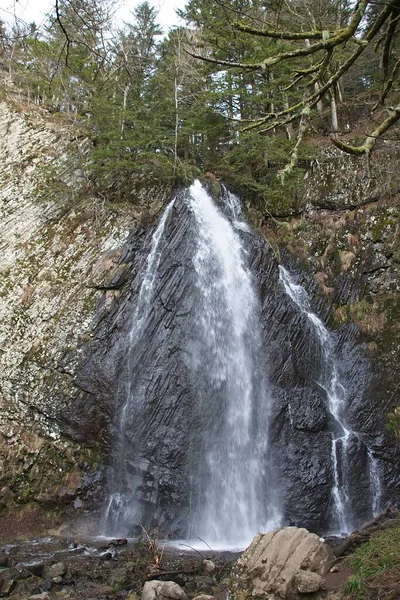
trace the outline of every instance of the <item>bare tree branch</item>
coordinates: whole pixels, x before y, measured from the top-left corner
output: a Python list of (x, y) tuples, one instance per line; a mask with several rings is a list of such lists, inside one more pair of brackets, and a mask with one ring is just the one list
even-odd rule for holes
[(386, 98), (390, 91), (392, 87), (394, 82), (397, 80), (398, 74), (400, 70), (400, 57), (395, 64), (390, 77), (387, 81), (383, 90), (380, 98), (378, 102), (372, 107), (372, 112), (376, 111), (378, 107), (384, 105)]

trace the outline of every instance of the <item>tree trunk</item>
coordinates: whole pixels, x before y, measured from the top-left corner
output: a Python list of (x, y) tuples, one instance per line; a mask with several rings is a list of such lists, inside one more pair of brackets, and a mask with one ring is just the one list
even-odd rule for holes
[(129, 83), (124, 87), (123, 98), (122, 116), (121, 119), (121, 139), (123, 139), (125, 129), (126, 121), (126, 116), (127, 98), (130, 87), (130, 83)]
[(175, 113), (175, 121), (174, 144), (174, 157), (173, 174), (174, 178), (176, 176), (177, 162), (177, 150), (178, 142), (179, 120), (179, 104), (178, 85), (177, 76), (175, 76), (174, 81), (174, 91)]
[(331, 113), (332, 131), (336, 134), (339, 130), (338, 122), (337, 109), (335, 90), (333, 89), (330, 94), (331, 100)]

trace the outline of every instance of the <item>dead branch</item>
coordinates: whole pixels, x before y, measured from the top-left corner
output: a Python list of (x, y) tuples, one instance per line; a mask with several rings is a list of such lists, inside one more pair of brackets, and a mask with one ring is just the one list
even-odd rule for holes
[(189, 575), (195, 575), (197, 574), (199, 569), (196, 567), (197, 568), (188, 569), (184, 569), (169, 571), (163, 571), (153, 572), (146, 574), (146, 580), (159, 579), (163, 578), (164, 577), (172, 577), (176, 575), (186, 574)]
[(399, 523), (398, 519), (399, 511), (390, 508), (385, 511), (363, 526), (360, 531), (354, 532), (344, 539), (336, 546), (332, 549), (334, 556), (338, 558), (344, 555), (350, 548), (361, 544), (369, 540), (372, 535), (386, 529), (393, 527)]
[(372, 112), (375, 112), (380, 106), (384, 105), (386, 99), (393, 85), (397, 78), (400, 68), (400, 57), (394, 66), (391, 74), (385, 85), (380, 98), (378, 102), (372, 107)]

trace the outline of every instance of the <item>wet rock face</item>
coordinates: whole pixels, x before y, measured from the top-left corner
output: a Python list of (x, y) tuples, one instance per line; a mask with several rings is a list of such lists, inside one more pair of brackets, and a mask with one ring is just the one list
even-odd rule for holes
[[(192, 316), (196, 299), (193, 264), (194, 234), (192, 218), (182, 193), (175, 202), (164, 233), (168, 245), (164, 247), (156, 279), (154, 298), (146, 330), (132, 350), (129, 335), (144, 266), (149, 252), (152, 230), (140, 228), (133, 230), (126, 245), (123, 259), (131, 274), (130, 289), (107, 306), (106, 292), (98, 308), (96, 330), (90, 345), (83, 348), (81, 367), (77, 374), (77, 383), (85, 392), (86, 401), (82, 415), (77, 415), (73, 407), (63, 413), (64, 425), (72, 437), (78, 439), (89, 437), (108, 440), (109, 462), (126, 460), (125, 486), (140, 507), (140, 521), (148, 526), (156, 525), (167, 531), (171, 537), (187, 535), (190, 521), (190, 502), (191, 457), (195, 448), (200, 447), (202, 420), (207, 417), (209, 435), (219, 435), (212, 427), (217, 421), (221, 407), (216, 403), (208, 407), (206, 416), (197, 412), (197, 393), (202, 381), (194, 381), (190, 358), (190, 347), (193, 330)], [(271, 413), (271, 451), (280, 490), (285, 522), (305, 526), (313, 531), (325, 532), (329, 527), (332, 510), (332, 486), (333, 482), (331, 436), (335, 426), (327, 410), (326, 394), (317, 383), (318, 377), (319, 352), (314, 333), (307, 319), (287, 295), (279, 281), (278, 264), (272, 249), (263, 239), (251, 232), (241, 232), (261, 301), (264, 345), (267, 351), (267, 366), (271, 403), (266, 409)], [(335, 335), (336, 357), (350, 400), (349, 420), (356, 435), (349, 441), (353, 467), (349, 475), (354, 521), (359, 522), (369, 517), (371, 512), (371, 490), (367, 466), (367, 446), (372, 432), (367, 417), (373, 422), (376, 410), (368, 393), (370, 365), (357, 343), (354, 327), (344, 327)], [(130, 389), (141, 402), (128, 406), (125, 417), (128, 421), (123, 442), (130, 451), (119, 457), (119, 412)], [(140, 522), (132, 523), (132, 533)], [(289, 264), (293, 272), (297, 268), (296, 264)], [(299, 283), (305, 278), (298, 272)]]
[[(190, 320), (193, 300), (191, 254), (189, 250), (191, 237), (188, 231), (188, 212), (184, 202), (177, 202), (171, 220), (167, 223), (165, 236), (169, 241), (158, 270), (156, 286), (145, 333), (131, 349), (129, 336), (141, 281), (142, 271), (148, 256), (152, 230), (137, 229), (133, 231), (127, 243), (126, 261), (130, 266), (132, 278), (130, 291), (100, 315), (94, 341), (86, 348), (87, 358), (76, 379), (91, 397), (91, 411), (100, 411), (104, 416), (103, 422), (97, 421), (97, 428), (85, 418), (80, 420), (72, 411), (66, 411), (64, 417), (71, 435), (80, 438), (86, 436), (89, 429), (91, 437), (107, 436), (110, 441), (110, 454), (116, 456), (121, 442), (128, 445), (125, 486), (142, 506), (142, 519), (145, 524), (153, 523), (177, 533), (183, 530), (188, 520), (184, 510), (188, 507), (187, 472), (188, 450), (193, 429), (193, 400), (190, 391), (185, 332), (190, 331)], [(125, 415), (126, 423), (124, 439), (119, 438), (118, 426), (121, 407), (130, 391), (134, 393), (135, 401), (128, 407)]]

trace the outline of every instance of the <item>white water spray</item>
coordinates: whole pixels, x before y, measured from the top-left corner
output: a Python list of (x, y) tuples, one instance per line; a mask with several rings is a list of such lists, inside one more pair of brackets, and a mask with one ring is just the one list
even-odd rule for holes
[(190, 189), (190, 204), (197, 225), (196, 250), (194, 262), (198, 300), (195, 322), (197, 326), (193, 337), (192, 369), (201, 381), (200, 389), (204, 389), (201, 411), (209, 410), (207, 403), (211, 400), (220, 404), (221, 408), (217, 429), (212, 431), (202, 443), (204, 463), (197, 496), (200, 500), (196, 510), (194, 533), (211, 544), (221, 542), (227, 546), (245, 546), (258, 531), (272, 529), (280, 524), (280, 516), (273, 490), (277, 488), (272, 471), (268, 466), (267, 447), (269, 404), (262, 362), (263, 351), (260, 336), (259, 305), (250, 271), (246, 265), (246, 254), (239, 234), (234, 227), (239, 222), (240, 214), (238, 205), (233, 202), (236, 197), (228, 196), (228, 208), (234, 220), (233, 226), (216, 206), (208, 194), (197, 181)]

